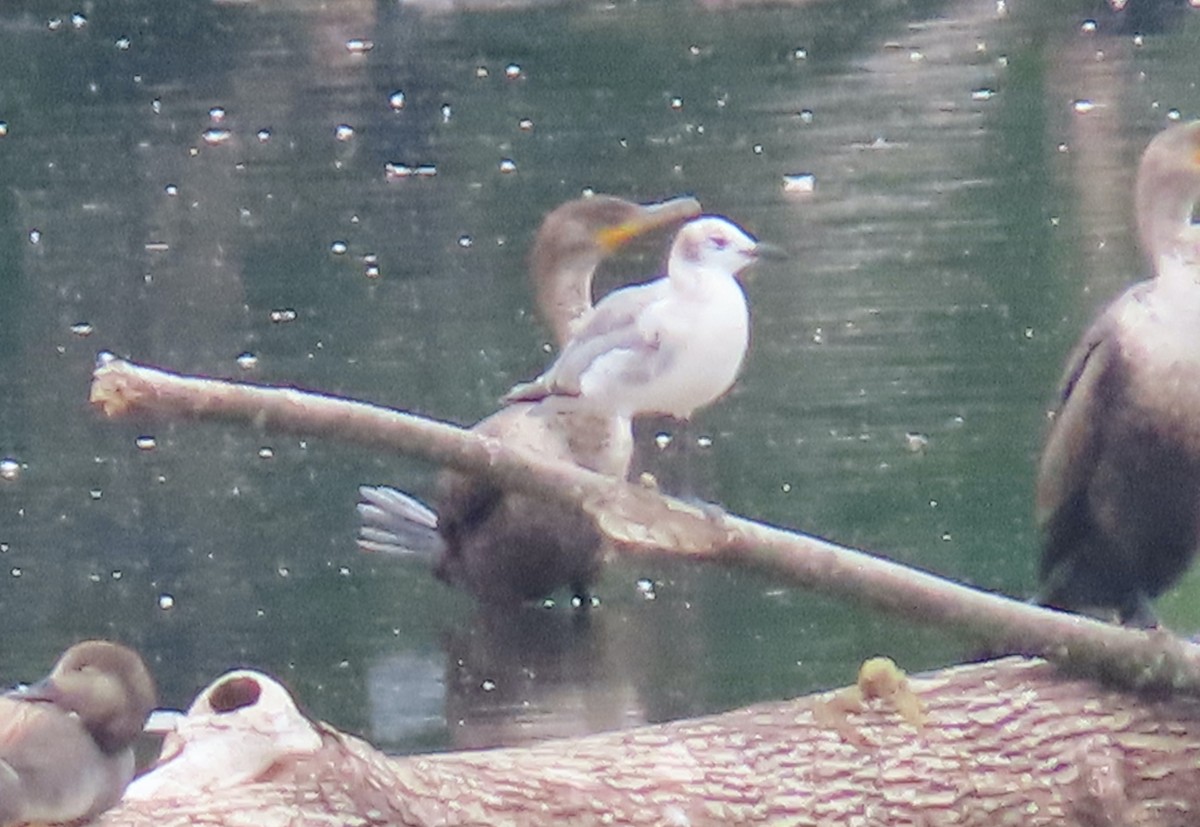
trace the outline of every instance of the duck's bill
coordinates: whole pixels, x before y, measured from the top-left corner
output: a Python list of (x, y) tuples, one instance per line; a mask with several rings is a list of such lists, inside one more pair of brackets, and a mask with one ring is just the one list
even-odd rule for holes
[(48, 677), (31, 684), (21, 685), (5, 694), (15, 699), (33, 702), (44, 702), (55, 703), (62, 699), (62, 692), (56, 683)]

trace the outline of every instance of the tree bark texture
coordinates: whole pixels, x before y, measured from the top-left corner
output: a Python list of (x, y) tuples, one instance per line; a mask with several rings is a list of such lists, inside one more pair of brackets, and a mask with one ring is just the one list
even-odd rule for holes
[[(1046, 662), (1011, 658), (909, 678), (896, 695), (872, 690), (861, 677), (858, 687), (784, 702), (766, 703), (721, 715), (521, 748), (389, 758), (359, 739), (295, 718), (320, 733), (319, 747), (281, 747), (255, 776), (231, 780), (232, 757), (219, 748), (222, 718), (202, 719), (188, 746), (175, 760), (194, 760), (184, 776), (205, 789), (172, 793), (169, 785), (143, 800), (127, 800), (99, 820), (110, 827), (197, 825), (509, 825), (516, 827), (551, 825), (793, 825), (949, 826), (1168, 827), (1196, 824), (1200, 814), (1200, 703), (1192, 699), (1149, 699), (1064, 677)], [(251, 704), (237, 711), (267, 743), (304, 742), (280, 730), (279, 715)], [(915, 699), (921, 714), (905, 714), (904, 696)], [(243, 745), (233, 754), (264, 753)], [(206, 693), (220, 690), (221, 678)]]

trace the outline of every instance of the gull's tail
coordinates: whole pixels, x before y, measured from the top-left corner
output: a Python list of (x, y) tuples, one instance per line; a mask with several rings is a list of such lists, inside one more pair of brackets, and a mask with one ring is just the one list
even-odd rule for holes
[(529, 382), (518, 384), (508, 391), (500, 400), (502, 404), (509, 405), (519, 402), (534, 402), (539, 401), (553, 394), (553, 390), (543, 376), (539, 377)]
[(360, 486), (359, 493), (363, 500), (356, 506), (362, 522), (359, 530), (358, 545), (364, 551), (408, 556), (431, 563), (445, 551), (445, 544), (437, 529), (437, 514), (418, 500), (403, 492), (387, 486)]

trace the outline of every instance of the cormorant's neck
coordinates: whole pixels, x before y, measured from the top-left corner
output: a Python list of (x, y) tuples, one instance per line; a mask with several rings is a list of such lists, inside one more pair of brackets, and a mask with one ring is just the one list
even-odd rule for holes
[(551, 267), (539, 268), (534, 277), (537, 306), (544, 322), (550, 326), (556, 346), (561, 349), (572, 336), (574, 324), (593, 307), (592, 280), (599, 263), (599, 258), (580, 257), (555, 263)]

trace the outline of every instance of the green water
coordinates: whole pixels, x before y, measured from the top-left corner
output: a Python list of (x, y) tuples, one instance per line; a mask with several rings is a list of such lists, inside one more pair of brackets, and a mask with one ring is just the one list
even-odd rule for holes
[[(161, 3), (132, 1), (48, 12), (44, 3), (5, 3), (0, 18), (0, 452), (21, 464), (16, 480), (0, 480), (0, 680), (35, 678), (69, 642), (88, 635), (132, 642), (151, 660), (166, 704), (183, 705), (213, 676), (241, 664), (280, 675), (317, 715), (397, 750), (507, 743), (707, 712), (849, 682), (864, 657), (887, 653), (909, 670), (942, 666), (963, 654), (951, 630), (920, 629), (750, 575), (688, 565), (619, 561), (608, 571), (590, 621), (559, 607), (497, 627), (419, 569), (359, 553), (354, 545), (356, 485), (386, 481), (427, 496), (433, 468), (352, 448), (211, 425), (101, 421), (85, 404), (93, 357), (102, 349), (171, 369), (337, 391), (466, 424), (490, 412), (504, 389), (539, 370), (544, 358), (524, 279), (524, 252), (542, 214), (587, 188), (643, 200), (686, 192), (793, 254), (787, 263), (760, 266), (750, 285), (754, 347), (735, 391), (696, 420), (714, 444), (703, 464), (713, 495), (736, 513), (800, 529), (1020, 597), (1034, 589), (1033, 469), (1061, 361), (1095, 309), (1142, 271), (1130, 228), (1129, 186), (1140, 149), (1173, 115), (1200, 116), (1195, 78), (1200, 12), (1183, 11), (1137, 38), (1108, 17), (1088, 32), (1089, 3), (1046, 4), (841, 2), (768, 7), (616, 2), (434, 13), (396, 2)], [(1200, 627), (1195, 578), (1164, 600), (1166, 620), (1183, 631)], [(642, 274), (658, 266), (662, 241), (640, 246), (613, 271)], [(386, 164), (431, 165), (437, 175), (387, 180)], [(815, 175), (812, 194), (785, 193), (785, 175)], [(652, 602), (637, 584), (655, 580)]]

